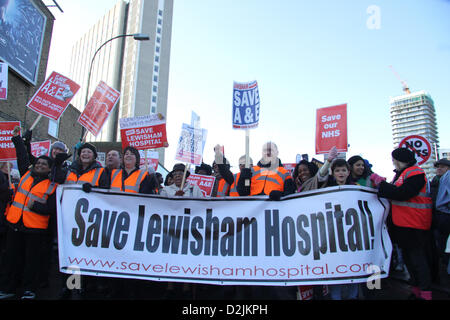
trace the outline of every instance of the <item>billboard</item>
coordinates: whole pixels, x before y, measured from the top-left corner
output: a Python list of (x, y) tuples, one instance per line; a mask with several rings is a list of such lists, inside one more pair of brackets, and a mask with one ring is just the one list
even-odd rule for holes
[(34, 85), (37, 83), (38, 72), (46, 22), (46, 17), (37, 7), (32, 0), (16, 0), (12, 1), (0, 1), (0, 59), (8, 63), (9, 67), (15, 71), (26, 80)]

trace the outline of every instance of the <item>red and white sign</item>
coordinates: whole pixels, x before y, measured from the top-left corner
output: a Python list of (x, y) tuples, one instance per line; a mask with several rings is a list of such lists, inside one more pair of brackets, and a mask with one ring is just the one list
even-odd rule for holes
[(146, 157), (145, 150), (139, 150), (140, 156), (140, 167), (141, 169), (145, 167), (145, 158), (148, 158), (147, 159), (147, 166), (150, 167), (151, 167), (156, 171), (158, 166), (159, 160), (159, 153), (156, 151), (147, 151), (147, 157)]
[(120, 93), (116, 90), (110, 87), (104, 82), (100, 81), (94, 92), (92, 96), (85, 107), (83, 112), (78, 119), (79, 123), (95, 136), (97, 136), (101, 130), (104, 124), (112, 112), (120, 97)]
[(38, 157), (43, 155), (48, 156), (49, 156), (51, 144), (51, 141), (49, 140), (45, 140), (47, 141), (31, 142), (31, 152), (33, 156), (37, 158)]
[(200, 189), (204, 197), (210, 197), (211, 195), (215, 180), (215, 176), (209, 176), (194, 174), (190, 174), (188, 178), (186, 180), (193, 185), (196, 184)]
[(407, 148), (414, 152), (417, 161), (417, 165), (424, 164), (430, 157), (432, 152), (431, 145), (427, 139), (421, 136), (417, 135), (411, 135), (402, 139), (399, 145), (399, 148)]
[(0, 123), (0, 161), (12, 161), (16, 160), (16, 153), (14, 145), (11, 139), (13, 136), (12, 134), (15, 127), (18, 126), (20, 127), (20, 121), (5, 121)]
[(122, 145), (124, 150), (127, 146), (131, 146), (139, 150), (153, 149), (167, 146), (166, 123), (165, 119), (160, 119), (157, 114), (151, 114), (149, 115), (131, 118), (124, 118), (120, 119), (120, 126)]
[(8, 83), (8, 64), (3, 62), (0, 62), (0, 100), (5, 100), (7, 99)]
[(74, 95), (76, 94), (80, 87), (79, 85), (68, 78), (56, 72), (52, 72), (48, 79), (41, 85), (27, 105), (32, 110), (42, 115), (54, 120), (58, 120), (69, 104)]
[(283, 167), (287, 170), (290, 171), (291, 175), (292, 176), (294, 172), (295, 168), (297, 164), (295, 163), (283, 163)]
[(333, 146), (336, 146), (338, 152), (346, 152), (348, 147), (347, 138), (347, 104), (333, 106), (317, 109), (316, 116), (316, 154), (323, 154), (328, 153)]

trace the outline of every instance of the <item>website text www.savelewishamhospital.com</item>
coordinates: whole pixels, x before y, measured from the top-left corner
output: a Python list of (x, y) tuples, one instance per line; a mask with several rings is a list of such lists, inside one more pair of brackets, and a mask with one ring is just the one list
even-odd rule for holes
[(327, 263), (320, 265), (311, 266), (307, 264), (301, 264), (291, 267), (282, 267), (278, 268), (270, 267), (251, 266), (243, 267), (229, 267), (201, 264), (194, 264), (188, 265), (167, 263), (161, 264), (155, 264), (135, 262), (116, 261), (78, 257), (68, 257), (68, 261), (71, 265), (65, 269), (75, 271), (77, 269), (100, 274), (116, 274), (118, 277), (121, 274), (128, 275), (132, 274), (138, 277), (161, 278), (201, 278), (205, 281), (211, 280), (220, 281), (263, 280), (279, 280), (280, 282), (297, 280), (299, 281), (313, 279), (316, 277), (324, 278), (347, 278), (353, 275), (359, 277), (363, 274), (367, 275), (372, 269), (373, 263), (369, 262), (360, 264), (356, 263), (350, 264), (340, 264), (333, 266)]

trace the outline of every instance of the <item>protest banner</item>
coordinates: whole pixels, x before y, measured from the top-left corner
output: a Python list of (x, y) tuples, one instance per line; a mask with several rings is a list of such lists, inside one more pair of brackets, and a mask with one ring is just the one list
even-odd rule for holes
[(0, 161), (12, 161), (16, 160), (16, 153), (14, 145), (11, 140), (13, 136), (12, 134), (15, 127), (21, 125), (19, 121), (2, 121), (0, 124)]
[(402, 139), (399, 144), (399, 148), (407, 148), (413, 152), (417, 161), (417, 165), (421, 165), (428, 161), (431, 155), (432, 151), (431, 145), (429, 141), (425, 137), (418, 135), (411, 135)]
[(244, 129), (253, 128), (257, 127), (259, 122), (260, 108), (260, 99), (259, 95), (258, 84), (256, 80), (249, 82), (244, 83), (234, 82), (233, 85), (233, 108), (232, 112), (233, 120), (232, 118), (233, 128), (238, 129)]
[(293, 175), (296, 165), (296, 163), (283, 163), (283, 167), (290, 172), (291, 176)]
[(381, 279), (388, 276), (392, 247), (384, 221), (389, 213), (389, 200), (378, 198), (376, 190), (359, 186), (338, 186), (289, 195), (281, 201), (267, 201), (267, 196), (212, 198), (163, 197), (156, 195), (133, 194), (95, 188), (89, 193), (85, 193), (79, 185), (60, 185), (57, 190), (57, 209), (59, 264), (61, 272), (71, 273), (71, 268), (75, 268), (85, 275), (141, 279), (161, 281), (205, 283), (225, 285), (269, 285), (284, 286), (353, 283), (363, 282), (374, 275), (367, 272), (376, 269)]
[(0, 100), (5, 100), (7, 99), (8, 87), (8, 64), (3, 62), (0, 62)]
[(100, 81), (93, 94), (78, 119), (78, 123), (79, 123), (90, 132), (95, 136), (97, 136), (101, 130), (104, 124), (112, 112), (118, 101), (120, 97), (120, 92), (109, 86), (104, 82)]
[(166, 121), (160, 114), (150, 114), (150, 115), (127, 118), (120, 118), (120, 128), (122, 144), (124, 150), (127, 146), (131, 146), (139, 150), (153, 149), (167, 146)]
[[(152, 167), (154, 171), (156, 171), (158, 167), (159, 159), (159, 154), (157, 151), (139, 150), (140, 156), (140, 168), (147, 167)], [(146, 161), (147, 159), (147, 163), (146, 165)]]
[(316, 114), (316, 138), (315, 144), (316, 154), (327, 154), (334, 145), (339, 152), (345, 152), (348, 150), (347, 135), (347, 104), (333, 106), (317, 109)]
[(36, 92), (26, 106), (28, 107), (42, 116), (45, 116), (53, 120), (58, 120), (65, 110), (73, 97), (77, 92), (79, 90), (80, 86), (68, 78), (56, 72), (52, 72), (46, 80)]
[(47, 141), (32, 142), (30, 143), (31, 147), (31, 154), (36, 158), (42, 155), (44, 155), (49, 156), (50, 154), (51, 141), (49, 140), (45, 140)]
[(201, 164), (203, 155), (204, 139), (203, 137), (208, 133), (206, 129), (195, 128), (187, 124), (183, 123), (179, 140), (175, 156), (175, 159), (181, 162), (189, 163), (197, 166)]
[(211, 195), (215, 180), (215, 176), (208, 176), (196, 174), (190, 174), (186, 181), (191, 184), (194, 185), (194, 184), (198, 186), (205, 197), (210, 197)]

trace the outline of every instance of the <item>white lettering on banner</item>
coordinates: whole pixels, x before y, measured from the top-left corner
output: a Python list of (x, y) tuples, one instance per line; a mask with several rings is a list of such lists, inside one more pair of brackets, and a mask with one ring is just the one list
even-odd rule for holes
[[(365, 282), (370, 276), (370, 270), (374, 270), (382, 277), (387, 277), (392, 246), (384, 224), (389, 209), (388, 200), (376, 198), (376, 190), (357, 186), (334, 187), (288, 196), (282, 201), (266, 201), (267, 197), (253, 197), (214, 199), (205, 198), (201, 199), (166, 198), (152, 195), (132, 195), (119, 192), (103, 191), (83, 192), (79, 186), (63, 186), (58, 186), (58, 234), (60, 246), (60, 267), (64, 273), (70, 265), (80, 266), (81, 274), (154, 280), (225, 284), (295, 285), (358, 282)], [(373, 269), (371, 265), (377, 265), (380, 269)]]

